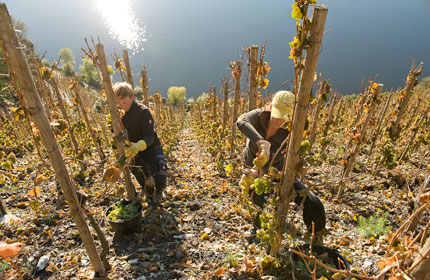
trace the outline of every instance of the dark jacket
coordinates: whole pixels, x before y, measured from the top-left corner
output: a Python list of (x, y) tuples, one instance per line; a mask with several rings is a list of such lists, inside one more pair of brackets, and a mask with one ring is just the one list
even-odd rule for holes
[[(253, 166), (252, 162), (259, 150), (258, 146), (255, 144), (259, 140), (266, 140), (271, 143), (270, 154), (270, 158), (267, 164), (262, 168), (267, 173), (270, 162), (283, 141), (287, 138), (289, 131), (286, 129), (280, 128), (273, 136), (268, 139), (265, 139), (266, 131), (269, 125), (271, 112), (263, 109), (255, 109), (240, 116), (237, 121), (236, 124), (239, 129), (249, 140), (247, 143), (244, 155), (244, 161), (247, 166)], [(285, 146), (284, 147), (274, 160), (272, 166), (280, 170), (282, 170), (284, 164)]]
[(137, 102), (133, 101), (132, 105), (122, 118), (121, 121), (128, 133), (128, 138), (130, 142), (137, 142), (140, 140), (144, 140), (147, 145), (147, 150), (154, 148), (159, 147), (161, 143), (156, 132), (154, 128), (154, 120), (150, 111), (145, 105), (136, 103)]

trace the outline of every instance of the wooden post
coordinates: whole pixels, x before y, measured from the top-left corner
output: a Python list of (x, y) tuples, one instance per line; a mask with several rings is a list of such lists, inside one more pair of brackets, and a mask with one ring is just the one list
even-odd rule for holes
[[(97, 43), (96, 48), (97, 56), (99, 63), (99, 68), (102, 73), (104, 88), (106, 95), (109, 107), (112, 125), (116, 140), (122, 133), (121, 126), (114, 94), (111, 81), (106, 62), (106, 58), (103, 45)], [(124, 177), (126, 183), (127, 197), (130, 200), (136, 200), (136, 193), (135, 188), (131, 180), (130, 172), (127, 166), (125, 166), (123, 171)], [(124, 141), (116, 141), (117, 151), (117, 159), (123, 157), (125, 152)]]
[(326, 87), (328, 83), (326, 80), (323, 80), (320, 85), (318, 97), (316, 106), (314, 114), (312, 120), (309, 137), (309, 152), (311, 152), (315, 139), (315, 135), (317, 130), (320, 113), (323, 103), (323, 96), (325, 95), (326, 91)]
[(275, 242), (271, 249), (271, 255), (275, 257), (280, 248), (282, 237), (285, 228), (286, 218), (288, 213), (291, 193), (293, 188), (293, 182), (295, 174), (295, 170), (298, 157), (298, 151), (302, 140), (305, 123), (307, 109), (314, 76), (316, 69), (320, 52), (323, 36), (328, 7), (323, 5), (318, 5), (314, 7), (312, 19), (310, 38), (311, 45), (306, 54), (305, 63), (298, 92), (296, 99), (297, 102), (295, 107), (294, 116), (288, 149), (286, 163), (284, 170), (282, 184), (280, 190), (280, 203), (275, 215), (275, 231), (277, 234), (276, 239), (280, 242)]
[(377, 105), (380, 101), (379, 96), (383, 86), (382, 84), (378, 84), (376, 89), (372, 84), (369, 89), (369, 93), (371, 93), (370, 104), (368, 104), (369, 107), (367, 115), (360, 129), (360, 134), (358, 138), (358, 142), (355, 147), (353, 151), (346, 157), (347, 163), (344, 172), (342, 176), (342, 182), (340, 185), (336, 198), (340, 200), (344, 192), (345, 187), (345, 183), (343, 179), (348, 177), (352, 169), (356, 157), (360, 151), (363, 140), (366, 134), (367, 127), (369, 122), (375, 113)]
[(74, 90), (76, 98), (78, 105), (81, 110), (84, 117), (85, 123), (86, 123), (91, 136), (99, 156), (100, 159), (103, 163), (105, 160), (105, 156), (103, 152), (102, 148), (99, 143), (99, 139), (90, 122), (85, 108), (83, 104), (80, 96), (80, 92), (78, 83), (75, 81), (73, 81), (72, 88)]
[(0, 216), (3, 216), (7, 214), (6, 208), (5, 207), (1, 198), (0, 199)]
[(420, 103), (421, 105), (422, 100), (423, 99), (419, 98), (415, 107), (414, 106), (414, 110), (410, 113), (410, 117), (408, 122), (407, 123), (405, 127), (406, 129), (410, 128), (413, 121), (416, 116), (416, 114), (419, 108), (420, 108)]
[[(363, 112), (363, 107), (365, 102), (366, 102), (368, 95), (367, 89), (364, 90), (363, 89), (360, 95), (360, 98), (358, 103), (359, 103), (357, 107), (357, 114), (352, 125), (350, 126), (354, 127), (356, 126), (356, 125), (359, 121)], [(362, 87), (364, 82), (362, 80)]]
[(213, 120), (216, 121), (217, 117), (217, 94), (215, 85), (212, 89), (213, 102), (212, 107), (213, 111), (212, 116), (213, 114)]
[(324, 125), (325, 126), (324, 129), (322, 137), (324, 137), (324, 139), (327, 135), (329, 130), (332, 123), (332, 117), (335, 106), (337, 102), (337, 98), (338, 94), (337, 92), (334, 92), (332, 96), (330, 105), (328, 115), (326, 121)]
[[(62, 115), (67, 124), (68, 128), (68, 132), (70, 136), (70, 139), (73, 145), (76, 157), (80, 156), (79, 155), (79, 147), (74, 134), (74, 130), (71, 125), (71, 123), (64, 105), (63, 99), (59, 90), (58, 86), (58, 82), (54, 76), (51, 81), (52, 81), (52, 86), (56, 95), (58, 103), (58, 107), (59, 106), (62, 113)], [(82, 162), (80, 162), (81, 169), (85, 170), (85, 164), (84, 166)]]
[(144, 70), (141, 71), (141, 76), (140, 83), (142, 87), (143, 91), (143, 101), (145, 105), (149, 108), (149, 97), (148, 92), (149, 86), (148, 88), (147, 70), (146, 65), (143, 65)]
[(414, 261), (411, 267), (413, 267), (411, 276), (412, 275), (413, 279), (430, 279), (430, 238), (427, 238), (427, 240), (424, 245), (420, 250), (419, 254), (418, 255)]
[(50, 121), (52, 121), (52, 117), (51, 117), (49, 105), (50, 105), (47, 95), (49, 94), (46, 89), (44, 82), (40, 74), (40, 67), (38, 61), (34, 57), (33, 61), (34, 65), (35, 65), (37, 78), (36, 83), (36, 85), (41, 94), (42, 99), (44, 103), (44, 109), (46, 113), (49, 120)]
[(228, 81), (224, 81), (224, 90), (223, 88), (224, 99), (223, 108), (224, 106), (223, 114), (222, 133), (222, 137), (220, 138), (224, 138), (225, 130), (227, 125), (229, 106), (228, 102), (229, 90), (229, 86)]
[(238, 117), (238, 113), (240, 100), (241, 91), (240, 93), (240, 79), (242, 68), (242, 63), (239, 61), (235, 61), (234, 71), (235, 93), (233, 112), (232, 122), (231, 141), (231, 146), (230, 153), (232, 160), (234, 153), (235, 149), (236, 133), (236, 122)]
[(250, 51), (250, 58), (249, 56), (251, 70), (250, 71), (250, 83), (249, 98), (249, 102), (248, 111), (250, 111), (256, 108), (257, 98), (257, 70), (258, 64), (257, 66), (258, 54), (258, 46), (256, 45), (252, 45)]
[(123, 50), (123, 56), (126, 68), (127, 76), (127, 80), (128, 82), (132, 87), (134, 90), (134, 84), (131, 69), (128, 53), (128, 51), (127, 50)]
[(397, 108), (398, 111), (396, 119), (389, 129), (389, 135), (392, 140), (396, 139), (399, 135), (401, 130), (400, 125), (401, 122), (408, 106), (408, 104), (413, 92), (413, 88), (415, 87), (418, 75), (422, 74), (422, 62), (415, 69), (415, 65), (416, 64), (412, 63), (411, 69), (408, 75), (406, 84), (405, 88), (401, 91), (400, 102), (399, 106)]
[(155, 107), (156, 115), (156, 124), (155, 122), (156, 127), (158, 127), (160, 126), (161, 118), (161, 98), (160, 93), (157, 92), (154, 96), (154, 98), (156, 109)]
[(340, 97), (339, 105), (336, 116), (334, 123), (333, 122), (333, 127), (336, 127), (339, 121), (343, 106), (344, 98), (342, 97)]
[(391, 99), (393, 95), (393, 94), (391, 91), (384, 106), (383, 110), (380, 115), (378, 119), (378, 125), (376, 130), (372, 138), (372, 144), (368, 152), (369, 157), (372, 153), (375, 146), (376, 142), (379, 137), (379, 135), (382, 125), (385, 115), (390, 104)]
[(417, 134), (419, 130), (419, 128), (423, 121), (427, 116), (430, 106), (428, 104), (420, 118), (421, 119), (417, 122), (416, 126), (412, 127), (412, 129), (413, 133), (408, 142), (403, 152), (398, 161), (401, 162), (408, 151), (409, 148), (413, 141), (414, 141)]
[(23, 91), (23, 94), (28, 107), (28, 111), (39, 130), (41, 139), (46, 149), (53, 168), (69, 206), (71, 215), (74, 220), (95, 272), (101, 277), (105, 277), (105, 271), (90, 231), (86, 222), (86, 219), (80, 206), (78, 200), (74, 185), (69, 175), (63, 158), (61, 154), (47, 117), (44, 111), (33, 79), (19, 41), (14, 31), (10, 16), (4, 3), (0, 3), (0, 38), (2, 46), (6, 59), (10, 60), (11, 69), (8, 70), (15, 72), (19, 84)]

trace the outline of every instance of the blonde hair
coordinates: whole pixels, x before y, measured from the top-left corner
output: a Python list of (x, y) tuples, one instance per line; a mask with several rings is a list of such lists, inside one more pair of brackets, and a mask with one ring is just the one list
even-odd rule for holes
[(123, 98), (130, 97), (134, 97), (134, 92), (132, 87), (129, 83), (125, 82), (118, 82), (113, 85), (113, 90), (116, 97)]

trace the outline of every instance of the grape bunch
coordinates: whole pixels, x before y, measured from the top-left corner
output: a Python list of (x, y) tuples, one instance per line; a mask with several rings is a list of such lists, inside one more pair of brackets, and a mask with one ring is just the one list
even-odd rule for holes
[(119, 202), (113, 206), (107, 217), (109, 220), (114, 221), (126, 220), (131, 218), (135, 216), (139, 211), (140, 210), (140, 206), (138, 201), (133, 201), (132, 203), (125, 205), (121, 201)]

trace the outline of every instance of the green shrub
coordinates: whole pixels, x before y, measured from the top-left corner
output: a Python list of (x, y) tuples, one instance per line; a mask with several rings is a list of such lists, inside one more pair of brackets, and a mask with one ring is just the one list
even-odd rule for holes
[(365, 218), (361, 216), (358, 217), (358, 233), (362, 236), (366, 238), (371, 238), (369, 237), (374, 236), (376, 237), (382, 235), (383, 235), (391, 230), (391, 226), (387, 226), (387, 222), (388, 220), (387, 218), (388, 214), (383, 212), (379, 209), (378, 208), (377, 212), (372, 215), (368, 218)]
[(1, 260), (0, 265), (0, 274), (2, 274), (9, 271), (10, 267), (10, 265), (7, 261), (3, 260)]

